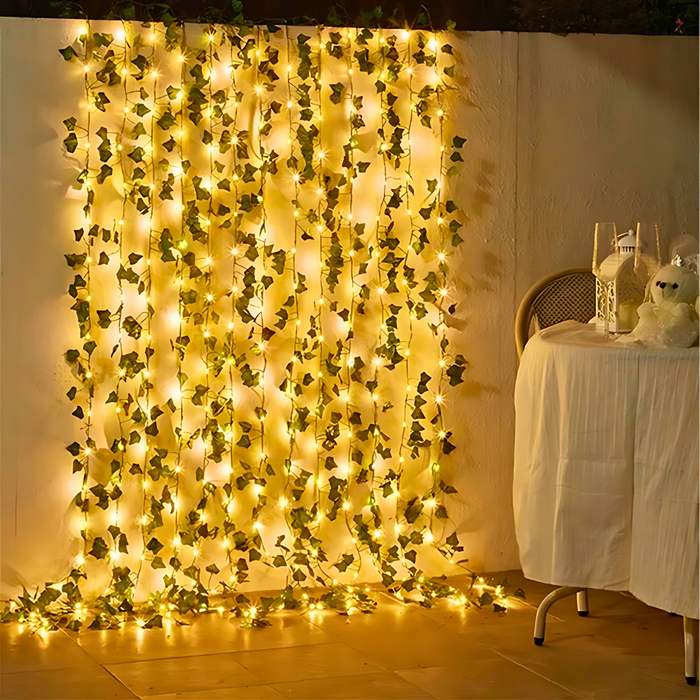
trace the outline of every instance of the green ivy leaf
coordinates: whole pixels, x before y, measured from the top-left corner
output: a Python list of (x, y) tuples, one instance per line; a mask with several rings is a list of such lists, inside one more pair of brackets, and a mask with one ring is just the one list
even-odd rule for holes
[(69, 46), (62, 49), (59, 49), (59, 53), (63, 56), (64, 60), (69, 61), (78, 56), (72, 47)]
[(63, 142), (66, 149), (69, 153), (74, 153), (78, 145), (78, 139), (75, 133), (71, 132), (66, 137)]

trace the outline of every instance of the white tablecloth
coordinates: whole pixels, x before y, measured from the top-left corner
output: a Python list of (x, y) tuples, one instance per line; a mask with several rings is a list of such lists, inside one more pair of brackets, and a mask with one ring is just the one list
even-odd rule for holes
[(514, 487), (515, 524), (523, 571), (526, 577), (551, 584), (628, 591), (651, 606), (695, 618), (699, 618), (698, 563), (698, 494), (699, 488), (698, 349), (653, 350), (612, 342), (591, 326), (569, 321), (538, 332), (527, 344), (519, 367), (515, 395), (516, 421)]

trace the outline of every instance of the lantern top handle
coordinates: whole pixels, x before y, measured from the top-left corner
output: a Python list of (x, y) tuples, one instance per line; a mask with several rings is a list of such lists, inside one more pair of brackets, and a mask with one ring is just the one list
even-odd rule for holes
[(637, 245), (637, 235), (631, 228), (630, 230), (617, 236), (616, 245), (620, 250), (620, 252), (633, 252)]

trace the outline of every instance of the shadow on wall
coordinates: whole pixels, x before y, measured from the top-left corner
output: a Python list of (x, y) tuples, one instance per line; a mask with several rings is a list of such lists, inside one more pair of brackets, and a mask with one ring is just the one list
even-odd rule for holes
[(478, 218), (482, 217), (486, 208), (494, 203), (490, 192), (494, 187), (493, 179), (496, 173), (496, 164), (485, 159), (481, 159), (479, 167), (479, 171), (474, 181), (475, 187), (474, 191), (468, 196), (468, 209), (470, 215)]

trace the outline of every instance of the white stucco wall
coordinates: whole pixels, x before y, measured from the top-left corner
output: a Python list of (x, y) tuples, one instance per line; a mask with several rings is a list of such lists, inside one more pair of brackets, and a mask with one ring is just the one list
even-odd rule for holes
[[(518, 301), (536, 279), (557, 269), (590, 264), (594, 222), (613, 219), (625, 226), (643, 218), (698, 235), (698, 94), (697, 37), (560, 36), (461, 32), (453, 43), (462, 63), (457, 104), (452, 116), (458, 133), (468, 138), (465, 166), (456, 183), (462, 205), (470, 218), (456, 264), (460, 302), (454, 342), (471, 363), (466, 383), (451, 393), (451, 417), (459, 449), (450, 468), (460, 495), (451, 508), (471, 566), (479, 571), (518, 567), (511, 503), (513, 432), (512, 393), (517, 363), (512, 328)], [(63, 264), (64, 241), (55, 236), (71, 174), (62, 156), (59, 126), (81, 96), (80, 86), (63, 79), (57, 49), (69, 43), (75, 33), (71, 21), (4, 19), (0, 21), (0, 446), (2, 487), (1, 542), (2, 566), (0, 594), (14, 593), (18, 584), (36, 585), (64, 573), (71, 544), (68, 503), (74, 494), (65, 444), (73, 439), (75, 427), (65, 395), (69, 379), (61, 359), (74, 318), (65, 301), (67, 268)]]

